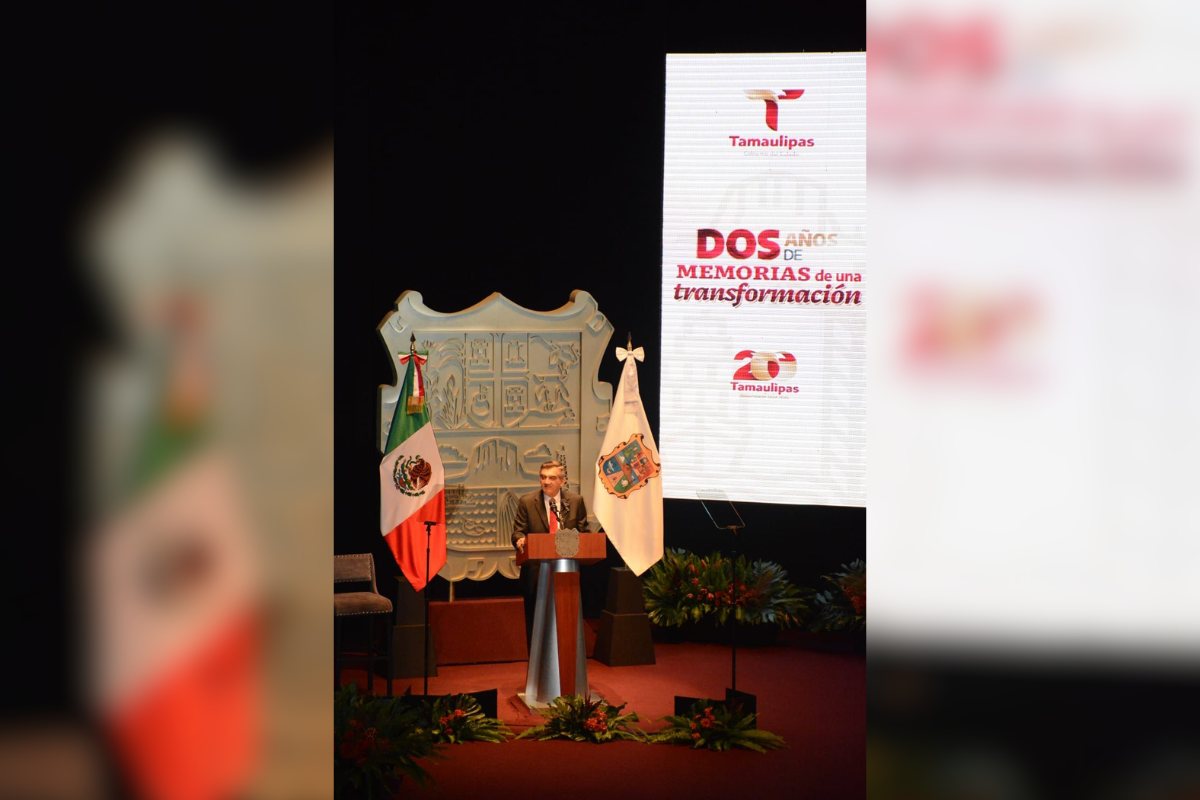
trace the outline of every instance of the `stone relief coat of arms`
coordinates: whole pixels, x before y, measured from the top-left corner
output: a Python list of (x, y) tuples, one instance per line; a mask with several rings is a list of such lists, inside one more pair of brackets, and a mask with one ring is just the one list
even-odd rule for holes
[[(605, 434), (613, 397), (612, 385), (598, 380), (598, 367), (613, 329), (589, 293), (576, 290), (567, 304), (549, 313), (527, 310), (496, 293), (462, 312), (447, 314), (427, 309), (419, 292), (405, 291), (377, 329), (395, 370), (397, 353), (408, 353), (410, 333), (416, 335), (417, 349), (429, 351), (424, 369), (427, 399), (446, 478), (447, 563), (438, 574), (451, 581), (487, 579), (498, 571), (510, 579), (519, 576), (510, 539), (519, 495), (537, 490), (539, 464), (555, 458), (568, 466), (568, 489), (582, 494), (591, 507), (594, 463)], [(380, 387), (377, 444), (382, 452), (399, 392), (399, 374), (394, 385)]]

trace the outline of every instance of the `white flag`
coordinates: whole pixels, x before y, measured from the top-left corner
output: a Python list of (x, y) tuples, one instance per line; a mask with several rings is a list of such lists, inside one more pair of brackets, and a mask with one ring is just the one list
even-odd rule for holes
[(644, 360), (644, 350), (640, 347), (631, 351), (618, 347), (617, 355), (625, 364), (602, 447), (597, 461), (593, 505), (594, 512), (614, 546), (632, 571), (639, 576), (660, 559), (663, 553), (663, 507), (660, 457), (640, 398), (635, 360)]

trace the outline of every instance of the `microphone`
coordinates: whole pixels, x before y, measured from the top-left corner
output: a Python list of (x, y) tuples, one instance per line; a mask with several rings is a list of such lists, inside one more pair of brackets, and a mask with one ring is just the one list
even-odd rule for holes
[[(549, 500), (549, 505), (551, 510), (557, 519), (560, 529), (562, 526), (562, 516), (555, 499), (551, 498)], [(565, 511), (565, 502), (563, 511)]]

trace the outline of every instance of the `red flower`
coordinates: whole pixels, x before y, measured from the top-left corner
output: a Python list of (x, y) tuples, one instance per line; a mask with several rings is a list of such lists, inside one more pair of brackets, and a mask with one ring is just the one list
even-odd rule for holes
[(694, 599), (694, 595), (692, 593), (688, 593), (686, 596), (687, 599)]
[(700, 725), (706, 728), (711, 728), (713, 724), (712, 720), (708, 718), (704, 718), (706, 719), (701, 720)]
[(699, 733), (694, 733), (690, 735), (693, 740), (697, 740), (701, 738), (701, 734)]
[(465, 716), (465, 712), (461, 709), (456, 709), (454, 712), (454, 717), (459, 718)]
[(690, 582), (694, 585), (699, 585), (700, 582), (698, 578), (692, 578)]
[(690, 726), (691, 730), (695, 731), (697, 727), (696, 723), (694, 721)]
[(707, 599), (709, 600), (713, 600), (714, 599), (714, 595), (712, 593), (708, 593), (707, 595)]

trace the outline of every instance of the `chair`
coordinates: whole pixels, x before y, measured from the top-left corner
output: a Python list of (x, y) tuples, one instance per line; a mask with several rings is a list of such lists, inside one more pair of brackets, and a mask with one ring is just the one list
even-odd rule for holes
[[(393, 696), (392, 602), (377, 591), (373, 555), (369, 553), (363, 554), (335, 555), (335, 689), (341, 686), (341, 668), (344, 663), (365, 661), (367, 665), (368, 691), (373, 693), (374, 664), (381, 660), (385, 662), (387, 671), (388, 697)], [(342, 628), (346, 617), (368, 617), (368, 653), (363, 657), (344, 655), (342, 651)], [(375, 654), (375, 623), (381, 616), (385, 624), (385, 653)], [(352, 583), (369, 584), (370, 591), (337, 591), (340, 585)]]

